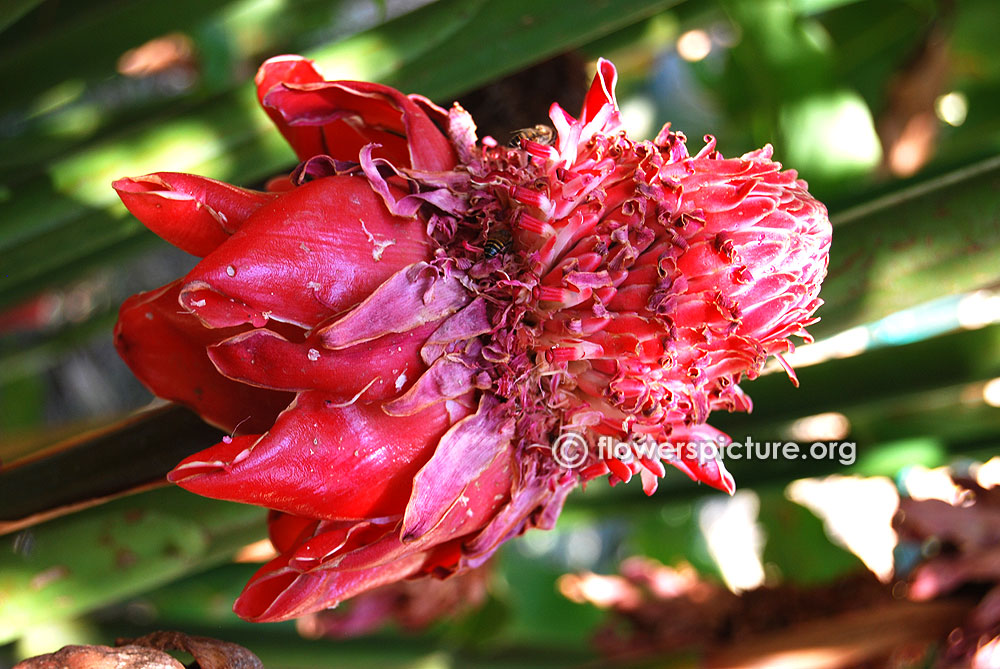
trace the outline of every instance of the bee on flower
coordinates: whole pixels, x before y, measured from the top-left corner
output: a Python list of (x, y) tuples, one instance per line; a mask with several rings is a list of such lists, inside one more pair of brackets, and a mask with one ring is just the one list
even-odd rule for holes
[(555, 138), (555, 132), (552, 127), (544, 124), (536, 124), (536, 125), (518, 130), (513, 133), (514, 137), (509, 146), (517, 148), (523, 148), (525, 143), (529, 141), (548, 146), (554, 142)]
[(496, 257), (496, 256), (509, 250), (512, 245), (512, 235), (509, 229), (501, 227), (490, 232), (483, 247), (483, 256), (488, 259)]

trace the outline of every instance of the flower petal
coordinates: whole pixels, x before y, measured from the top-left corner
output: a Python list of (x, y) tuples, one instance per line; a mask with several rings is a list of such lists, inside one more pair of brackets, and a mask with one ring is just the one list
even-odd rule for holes
[(261, 65), (255, 77), (256, 89), (258, 101), (301, 160), (305, 160), (315, 155), (327, 153), (322, 128), (311, 126), (293, 126), (286, 122), (280, 111), (264, 104), (264, 98), (271, 89), (283, 83), (292, 84), (317, 83), (324, 81), (322, 75), (317, 72), (312, 61), (296, 55), (284, 55), (270, 58)]
[[(670, 436), (670, 441), (681, 445), (678, 450), (678, 455), (667, 462), (685, 473), (693, 480), (701, 482), (732, 495), (736, 489), (735, 480), (725, 467), (717, 451), (718, 445), (729, 444), (729, 437), (719, 430), (707, 424), (701, 424), (688, 427), (676, 426)], [(717, 445), (715, 450), (708, 445)]]
[(289, 514), (271, 510), (268, 517), (268, 527), (269, 539), (276, 550), (280, 553), (287, 553), (314, 534), (317, 527), (322, 521), (316, 519)]
[(407, 415), (415, 413), (434, 403), (449, 399), (456, 399), (475, 389), (488, 390), (492, 388), (492, 379), (474, 362), (470, 364), (459, 357), (442, 357), (434, 362), (428, 370), (421, 375), (405, 394), (384, 404), (383, 409), (388, 415)]
[(237, 335), (210, 347), (207, 354), (219, 371), (228, 378), (259, 387), (297, 391), (313, 389), (326, 391), (344, 398), (358, 397), (364, 401), (386, 399), (399, 394), (426, 370), (420, 352), (425, 339), (437, 327), (433, 323), (402, 334), (392, 333), (374, 340), (336, 351), (325, 348), (316, 336), (301, 342), (290, 341), (271, 330), (257, 329)]
[[(349, 544), (335, 554), (326, 553), (326, 543), (321, 541), (316, 544), (307, 541), (296, 552), (290, 565), (310, 565), (315, 570), (354, 570), (389, 564), (406, 556), (454, 541), (461, 543), (484, 527), (509, 504), (516, 464), (512, 456), (512, 449), (508, 447), (497, 451), (492, 461), (471, 481), (467, 484), (439, 521), (418, 538), (403, 541), (402, 530), (386, 534), (377, 540), (354, 545)], [(452, 571), (457, 567), (462, 551), (448, 550), (437, 556), (441, 561), (432, 567)]]
[(220, 181), (182, 173), (161, 172), (117, 180), (111, 184), (128, 210), (153, 232), (170, 243), (193, 255), (203, 257), (209, 254), (239, 228), (254, 211), (274, 199), (275, 195), (236, 187)]
[(583, 124), (587, 124), (597, 116), (601, 109), (610, 104), (613, 108), (617, 109), (617, 103), (615, 97), (615, 88), (617, 81), (617, 72), (614, 64), (603, 58), (599, 58), (597, 66), (597, 73), (585, 98), (580, 120)]
[(431, 254), (422, 221), (391, 216), (363, 178), (346, 176), (317, 179), (283, 195), (251, 216), (242, 228), (187, 275), (180, 301), (209, 327), (230, 327), (247, 323), (261, 326), (270, 318), (309, 328), (363, 299), (398, 270)]
[(508, 450), (514, 429), (514, 417), (489, 394), (484, 394), (477, 413), (457, 423), (442, 437), (432, 457), (414, 477), (413, 488), (404, 516), (401, 537), (404, 542), (413, 541), (423, 536), (437, 525), (464, 494), (464, 492), (495, 459)]
[(424, 553), (417, 553), (404, 556), (390, 564), (366, 569), (347, 571), (326, 570), (303, 573), (287, 567), (288, 556), (280, 556), (264, 566), (253, 576), (235, 603), (233, 610), (240, 617), (253, 622), (274, 622), (291, 619), (308, 613), (334, 606), (341, 601), (361, 592), (392, 582), (401, 580), (418, 572), (425, 559)]
[[(292, 514), (335, 520), (381, 517), (397, 514), (406, 505), (414, 475), (429, 459), (452, 420), (445, 406), (437, 405), (411, 417), (388, 417), (377, 405), (360, 403), (340, 407), (340, 396), (318, 391), (300, 393), (267, 434), (235, 456), (224, 442), (183, 460), (167, 477), (187, 490), (210, 497), (258, 505)], [(212, 468), (205, 465), (228, 458), (227, 462)], [(216, 457), (219, 451), (225, 451), (225, 458)]]
[(489, 318), (486, 303), (483, 298), (478, 297), (473, 302), (445, 320), (441, 324), (426, 341), (421, 351), (422, 358), (429, 365), (442, 356), (449, 346), (459, 341), (463, 341), (489, 332), (492, 327)]
[(399, 515), (387, 518), (362, 521), (321, 521), (312, 534), (305, 537), (286, 552), (293, 553), (287, 565), (299, 571), (310, 571), (321, 566), (339, 553), (353, 551), (360, 547), (374, 543), (394, 534), (400, 520)]
[(122, 304), (115, 330), (115, 345), (120, 355), (140, 380), (157, 396), (189, 406), (206, 420), (231, 433), (239, 426), (244, 432), (264, 432), (293, 398), (291, 394), (255, 388), (229, 380), (220, 374), (208, 358), (205, 347), (239, 332), (233, 329), (208, 330), (192, 315), (182, 310), (178, 303), (181, 282), (176, 281), (157, 290), (132, 296)]
[(482, 564), (506, 541), (521, 534), (530, 527), (553, 529), (566, 497), (576, 486), (576, 477), (569, 476), (562, 480), (554, 480), (549, 476), (532, 471), (521, 472), (519, 484), (512, 489), (511, 499), (472, 540), (465, 543), (462, 565), (474, 568)]
[[(258, 74), (258, 96), (302, 161), (320, 153), (342, 160), (357, 160), (360, 149), (371, 142), (383, 145), (377, 155), (399, 166), (432, 171), (452, 170), (457, 159), (451, 144), (424, 110), (430, 103), (424, 98), (415, 100), (387, 86), (372, 83), (347, 81), (320, 82), (311, 62), (283, 58), (266, 62)], [(299, 133), (304, 128), (312, 130), (313, 134)], [(293, 76), (282, 81), (285, 72)]]
[(459, 310), (473, 298), (456, 277), (448, 276), (438, 276), (437, 270), (424, 263), (416, 263), (401, 270), (387, 280), (363, 302), (340, 319), (322, 328), (318, 332), (325, 346), (332, 349), (344, 348), (377, 338), (392, 332), (404, 332), (431, 323), (435, 323)]

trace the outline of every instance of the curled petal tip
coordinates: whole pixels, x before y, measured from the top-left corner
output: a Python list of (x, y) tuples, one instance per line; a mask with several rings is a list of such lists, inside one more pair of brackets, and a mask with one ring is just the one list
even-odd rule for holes
[(314, 67), (314, 61), (300, 55), (294, 54), (284, 54), (273, 56), (264, 61), (258, 69), (256, 77), (258, 79), (262, 77), (262, 73), (275, 66), (282, 65), (288, 66), (303, 63)]
[(207, 256), (229, 238), (261, 206), (273, 199), (273, 195), (236, 187), (216, 180), (180, 173), (161, 172), (135, 177), (125, 177), (111, 183), (125, 207), (153, 232), (183, 250), (200, 257)]
[(186, 465), (179, 465), (172, 470), (167, 475), (167, 480), (172, 483), (180, 485), (186, 488), (184, 483), (203, 474), (209, 474), (220, 471), (224, 471), (226, 463), (219, 461), (211, 462), (193, 463)]
[(280, 556), (263, 566), (252, 578), (234, 604), (233, 611), (240, 617), (251, 622), (274, 622), (285, 619), (280, 612), (272, 611), (276, 599), (291, 589), (300, 575), (287, 567), (288, 557)]
[(728, 493), (730, 496), (734, 495), (736, 489), (735, 478), (727, 471), (723, 470), (721, 481), (721, 489)]
[(213, 446), (185, 459), (166, 475), (169, 481), (187, 487), (195, 479), (214, 474), (228, 472), (232, 467), (248, 457), (254, 444), (260, 440), (261, 435), (243, 435), (234, 437), (224, 437), (222, 441)]
[(597, 73), (590, 89), (586, 96), (583, 111), (581, 115), (581, 121), (586, 124), (593, 120), (605, 105), (611, 105), (613, 109), (617, 110), (617, 104), (615, 96), (615, 89), (617, 81), (617, 71), (614, 65), (604, 58), (599, 58), (597, 66)]
[(232, 608), (237, 615), (252, 622), (277, 622), (301, 616), (307, 613), (335, 606), (341, 601), (358, 593), (387, 583), (401, 580), (417, 573), (426, 558), (424, 553), (415, 553), (376, 567), (346, 571), (320, 570), (309, 572), (300, 572), (289, 566), (288, 556), (280, 556), (263, 566), (251, 579)]

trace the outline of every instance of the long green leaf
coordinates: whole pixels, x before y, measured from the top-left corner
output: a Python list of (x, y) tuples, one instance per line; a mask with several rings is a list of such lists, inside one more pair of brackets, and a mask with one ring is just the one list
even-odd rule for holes
[(265, 513), (259, 508), (200, 498), (175, 488), (166, 488), (116, 502), (44, 524), (3, 539), (6, 545), (0, 556), (0, 644), (11, 641), (33, 625), (78, 614), (135, 595), (224, 561), (242, 546), (265, 536)]
[(741, 384), (754, 400), (753, 414), (713, 414), (713, 423), (729, 429), (742, 427), (755, 429), (822, 412), (841, 411), (882, 401), (895, 397), (1000, 377), (1000, 324), (978, 330), (962, 331), (906, 345), (876, 349), (853, 357), (831, 360), (796, 370), (801, 385), (795, 389), (783, 373), (772, 374)]
[(583, 3), (543, 2), (536, 0), (508, 0), (503, 2), (493, 1), (481, 3), (476, 12), (468, 12), (467, 24), (439, 48), (429, 50), (419, 59), (404, 64), (383, 79), (390, 85), (444, 100), (556, 54), (566, 51), (633, 24), (677, 4), (681, 0), (622, 0), (612, 3), (587, 2)]
[[(6, 117), (5, 132), (0, 133), (0, 179), (17, 185), (42, 173), (50, 162), (88, 142), (104, 141), (125, 128), (164, 117), (167, 110), (182, 109), (213, 95), (244, 86), (248, 75), (264, 57), (279, 53), (297, 53), (314, 46), (321, 35), (340, 39), (371, 27), (371, 18), (350, 9), (353, 3), (343, 0), (299, 0), (292, 4), (251, 0), (219, 0), (182, 7), (150, 2), (127, 3), (93, 0), (83, 12), (63, 4), (58, 12), (43, 11), (0, 52), (0, 80), (9, 92), (0, 103), (0, 116)], [(182, 50), (174, 54), (174, 60), (158, 63), (166, 70), (118, 75), (115, 65), (127, 47), (139, 47), (145, 39), (163, 37), (166, 32), (175, 48), (190, 45), (191, 55)], [(51, 63), (36, 63), (29, 78), (24, 76), (24, 63), (31, 63), (35, 53), (53, 57)], [(138, 6), (144, 16), (138, 24), (130, 18)], [(86, 49), (86, 58), (75, 57), (80, 48)], [(83, 47), (76, 36), (85, 32)], [(101, 40), (90, 39), (94, 33), (106, 37)]]
[(819, 312), (823, 320), (811, 329), (816, 336), (828, 335), (940, 297), (990, 286), (1000, 282), (1000, 167), (1000, 156), (844, 212), (834, 217), (835, 225), (829, 272), (821, 293), (826, 303)]
[(2, 6), (0, 6), (0, 31), (5, 30), (38, 5), (41, 4), (42, 0), (9, 0)]

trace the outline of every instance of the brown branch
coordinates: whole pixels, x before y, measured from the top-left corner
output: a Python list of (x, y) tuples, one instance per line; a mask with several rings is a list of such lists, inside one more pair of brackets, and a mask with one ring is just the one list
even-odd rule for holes
[(176, 405), (168, 405), (136, 415), (102, 428), (66, 440), (34, 456), (0, 469), (0, 535), (119, 497), (165, 483), (164, 475), (183, 458), (219, 441), (221, 434), (217, 429), (207, 425), (195, 413)]
[(945, 638), (952, 629), (961, 625), (976, 602), (954, 599), (923, 603), (902, 601), (866, 610), (848, 612), (828, 619), (812, 621), (769, 634), (754, 637), (708, 655), (703, 666), (733, 669), (757, 669), (765, 667), (781, 667), (785, 669), (836, 669), (861, 666), (892, 666), (881, 663), (908, 646), (925, 647), (928, 643)]

